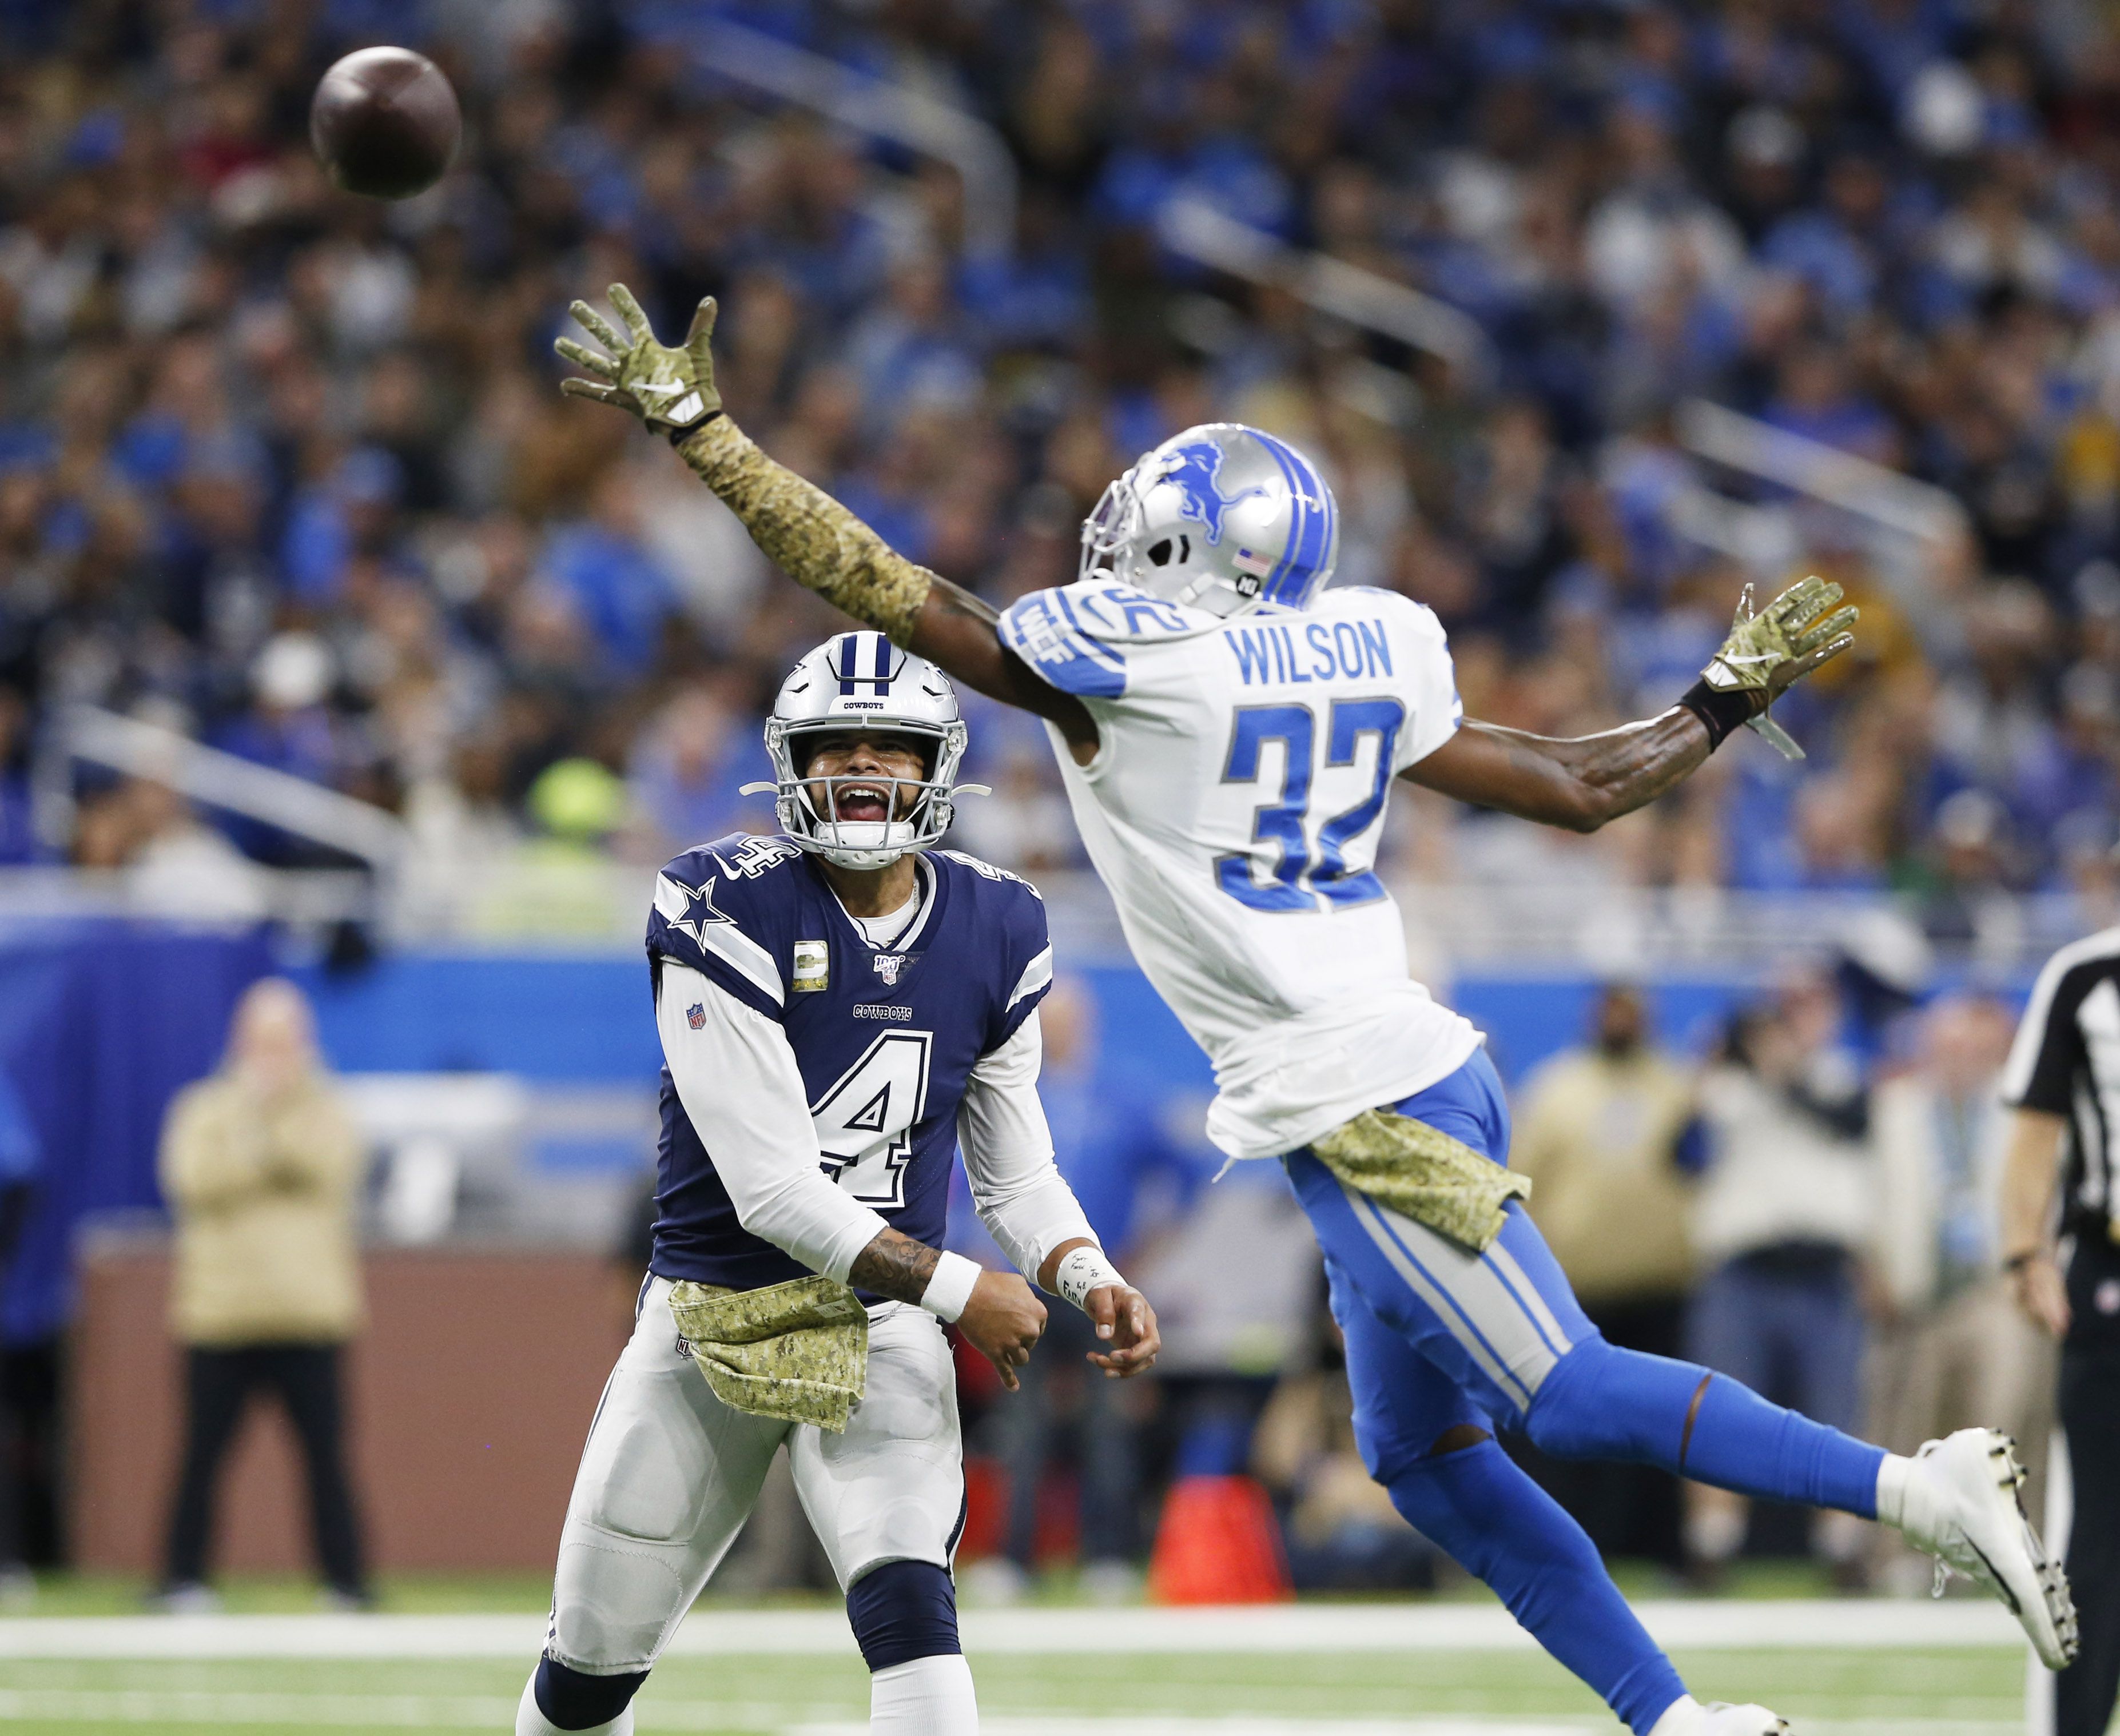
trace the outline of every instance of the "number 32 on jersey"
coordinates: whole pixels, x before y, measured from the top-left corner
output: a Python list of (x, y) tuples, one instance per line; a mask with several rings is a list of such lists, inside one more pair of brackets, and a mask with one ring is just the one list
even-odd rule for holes
[(923, 1118), (928, 1091), (932, 1033), (894, 1029), (882, 1033), (811, 1109), (825, 1171), (858, 1202), (882, 1209), (904, 1205), (904, 1170), (912, 1149), (911, 1130)]
[[(1406, 706), (1395, 697), (1335, 699), (1327, 714), (1322, 744), (1314, 712), (1307, 705), (1290, 703), (1244, 707), (1236, 711), (1222, 781), (1225, 785), (1259, 784), (1266, 774), (1266, 745), (1279, 743), (1283, 773), (1278, 794), (1254, 810), (1252, 851), (1223, 853), (1214, 866), (1222, 890), (1253, 909), (1268, 912), (1301, 911), (1361, 903), (1384, 896), (1383, 885), (1371, 868), (1376, 840), (1369, 835), (1383, 814), (1397, 739), (1406, 717)], [(1325, 773), (1355, 766), (1365, 737), (1375, 740), (1374, 772), (1355, 803), (1325, 818), (1313, 829), (1313, 788)]]

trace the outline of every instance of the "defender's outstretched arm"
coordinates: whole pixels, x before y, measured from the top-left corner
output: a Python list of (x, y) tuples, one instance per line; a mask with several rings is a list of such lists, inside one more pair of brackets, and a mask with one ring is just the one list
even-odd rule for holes
[(763, 551), (796, 581), (986, 696), (1044, 717), (1058, 726), (1079, 759), (1094, 754), (1098, 740), (1095, 723), (1080, 701), (1039, 680), (994, 634), (995, 611), (975, 596), (900, 555), (858, 517), (821, 490), (768, 456), (723, 414), (709, 347), (718, 310), (713, 297), (702, 300), (681, 347), (659, 344), (636, 300), (622, 284), (607, 290), (627, 329), (623, 336), (584, 302), (571, 304), (572, 316), (605, 347), (606, 355), (567, 337), (556, 341), (556, 353), (594, 377), (563, 380), (562, 391), (627, 410), (670, 439), (685, 461), (737, 515)]
[[(562, 391), (627, 410), (670, 439), (686, 462), (733, 511), (762, 550), (796, 581), (983, 694), (1053, 721), (1079, 763), (1091, 759), (1100, 743), (1095, 721), (1079, 700), (1039, 680), (994, 634), (995, 612), (978, 597), (901, 556), (840, 503), (765, 454), (723, 414), (709, 346), (718, 309), (713, 297), (701, 300), (682, 346), (661, 345), (631, 292), (616, 283), (607, 291), (627, 328), (624, 336), (581, 300), (570, 311), (608, 354), (560, 337), (555, 350), (593, 377), (564, 379)], [(1691, 770), (1737, 724), (1764, 721), (1774, 697), (1852, 643), (1853, 608), (1832, 612), (1841, 587), (1809, 577), (1754, 614), (1747, 586), (1727, 638), (1695, 689), (1664, 717), (1601, 736), (1562, 742), (1475, 723), (1402, 775), (1462, 800), (1586, 832), (1652, 800)]]
[(1705, 761), (1711, 749), (1707, 728), (1693, 713), (1676, 708), (1657, 717), (1588, 737), (1555, 740), (1469, 719), (1448, 741), (1400, 774), (1406, 780), (1467, 803), (1585, 833), (1657, 798)]
[[(1400, 774), (1409, 781), (1461, 801), (1585, 833), (1655, 799), (1690, 774), (1738, 725), (1763, 722), (1775, 697), (1853, 643), (1854, 607), (1839, 608), (1842, 587), (1813, 576), (1800, 580), (1755, 613), (1749, 585), (1740, 599), (1730, 634), (1693, 689), (1661, 716), (1589, 736), (1555, 740), (1469, 719), (1448, 741)], [(1802, 750), (1789, 742), (1783, 750), (1799, 758)]]

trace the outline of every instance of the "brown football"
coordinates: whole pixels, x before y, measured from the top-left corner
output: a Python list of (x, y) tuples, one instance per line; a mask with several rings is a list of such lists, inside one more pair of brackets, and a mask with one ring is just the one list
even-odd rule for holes
[(440, 69), (422, 55), (398, 47), (374, 47), (346, 55), (326, 72), (313, 98), (309, 122), (313, 146), (335, 183), (349, 193), (398, 200), (424, 192), (442, 177), (454, 155), (461, 133), (461, 114), (455, 93)]

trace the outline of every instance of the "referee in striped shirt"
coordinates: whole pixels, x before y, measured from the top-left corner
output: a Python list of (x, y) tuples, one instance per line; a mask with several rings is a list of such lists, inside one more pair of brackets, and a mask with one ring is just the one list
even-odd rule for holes
[(2120, 926), (2062, 949), (2039, 975), (2002, 1079), (2004, 1102), (2014, 1112), (2001, 1199), (2004, 1259), (2017, 1304), (2062, 1342), (2058, 1413), (2067, 1437), (2074, 1504), (2065, 1562), (2078, 1608), (2082, 1645), (2076, 1661), (2054, 1678), (2053, 1736), (2104, 1736), (2120, 1692), (2120, 1192), (2113, 1183), (2120, 1131)]

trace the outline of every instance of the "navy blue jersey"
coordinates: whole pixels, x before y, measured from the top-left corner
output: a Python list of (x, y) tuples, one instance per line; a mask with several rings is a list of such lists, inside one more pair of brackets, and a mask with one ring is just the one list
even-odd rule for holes
[[(957, 1112), (973, 1065), (1015, 1033), (1050, 986), (1051, 962), (1044, 904), (1029, 883), (965, 854), (936, 850), (919, 859), (933, 892), (920, 926), (888, 951), (872, 945), (844, 912), (815, 859), (783, 838), (736, 835), (682, 854), (662, 870), (646, 940), (657, 977), (665, 959), (689, 967), (784, 1028), (802, 1079), (827, 1176), (904, 1234), (934, 1246), (943, 1242)], [(709, 1152), (684, 1111), (666, 1065), (662, 1075), (658, 1189), (652, 1270), (657, 1275), (750, 1289), (807, 1274), (783, 1250), (744, 1229)]]

